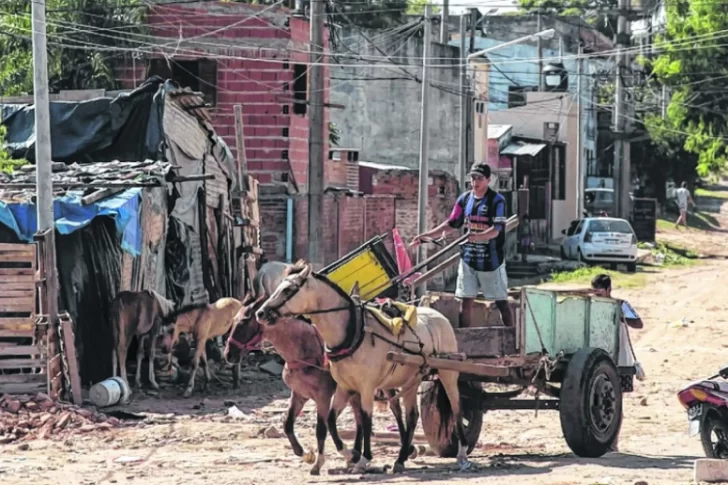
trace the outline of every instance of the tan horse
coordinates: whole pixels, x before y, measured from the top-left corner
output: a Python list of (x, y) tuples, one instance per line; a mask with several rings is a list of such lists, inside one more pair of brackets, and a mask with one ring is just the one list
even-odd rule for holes
[[(318, 449), (317, 459), (310, 471), (311, 475), (318, 475), (325, 461), (324, 446), (328, 427), (327, 420), (332, 418), (330, 411), (332, 398), (337, 386), (329, 369), (321, 336), (314, 326), (302, 318), (294, 318), (288, 323), (277, 325), (263, 325), (254, 318), (255, 312), (286, 276), (285, 272), (294, 265), (267, 261), (257, 272), (252, 285), (256, 295), (248, 293), (243, 302), (243, 307), (234, 318), (234, 323), (223, 354), (227, 362), (237, 366), (250, 351), (259, 349), (262, 341), (269, 341), (286, 363), (281, 377), (291, 391), (287, 415), (284, 425), (284, 431), (296, 456), (304, 456), (304, 452), (294, 432), (294, 423), (307, 401), (312, 400), (316, 403), (317, 418), (316, 433)], [(352, 461), (358, 460), (361, 455), (362, 433), (359, 395), (354, 395), (350, 400), (357, 427)], [(405, 429), (400, 404), (393, 391), (385, 391), (385, 395), (400, 431)], [(334, 426), (330, 435), (338, 451), (343, 452), (345, 447)], [(416, 456), (414, 446), (411, 451)]]
[(201, 358), (205, 364), (205, 387), (209, 384), (211, 377), (209, 365), (205, 350), (206, 342), (211, 339), (224, 335), (231, 329), (235, 316), (242, 307), (242, 303), (236, 298), (222, 298), (211, 304), (201, 304), (189, 306), (178, 310), (169, 315), (165, 320), (165, 326), (162, 344), (162, 351), (170, 356), (171, 362), (171, 353), (178, 341), (181, 333), (193, 334), (196, 342), (196, 348), (193, 360), (193, 369), (188, 384), (184, 393), (184, 397), (191, 397), (195, 379)]
[[(457, 352), (457, 343), (451, 323), (437, 310), (423, 307), (418, 308), (418, 321), (414, 328), (407, 327), (396, 337), (365, 310), (358, 299), (358, 284), (352, 291), (353, 298), (324, 276), (313, 272), (310, 265), (300, 260), (256, 313), (258, 321), (273, 324), (278, 318), (297, 315), (307, 315), (320, 332), (328, 349), (332, 375), (337, 383), (331, 413), (338, 415), (348, 402), (351, 395), (358, 393), (361, 399), (364, 446), (363, 455), (354, 468), (355, 473), (362, 473), (372, 458), (371, 445), (373, 406), (377, 389), (399, 389), (406, 415), (406, 429), (401, 433), (402, 443), (399, 455), (394, 465), (394, 471), (401, 472), (410, 452), (419, 413), (417, 406), (417, 391), (424, 375), (421, 368), (394, 364), (386, 360), (387, 352), (400, 351), (428, 355), (446, 352)], [(456, 417), (456, 434), (459, 444), (457, 461), (462, 470), (468, 468), (467, 447), (461, 415), (457, 372), (440, 370), (438, 383), (443, 386), (448, 399), (439, 408), (443, 425), (440, 430), (441, 436), (447, 436), (451, 413)], [(337, 421), (329, 419), (330, 427)]]
[(159, 389), (154, 372), (154, 361), (157, 339), (161, 333), (163, 319), (174, 310), (174, 303), (151, 289), (138, 292), (124, 291), (117, 294), (110, 306), (109, 317), (112, 328), (114, 343), (114, 347), (112, 355), (112, 367), (113, 377), (117, 376), (117, 364), (120, 368), (122, 378), (128, 383), (126, 368), (127, 353), (132, 340), (136, 336), (138, 341), (135, 383), (137, 388), (141, 387), (141, 367), (146, 343), (149, 347), (149, 358), (148, 376), (151, 386), (155, 389)]

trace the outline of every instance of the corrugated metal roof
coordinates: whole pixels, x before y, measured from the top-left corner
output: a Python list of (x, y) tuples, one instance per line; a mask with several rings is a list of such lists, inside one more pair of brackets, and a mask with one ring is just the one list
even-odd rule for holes
[(540, 151), (546, 147), (546, 144), (539, 144), (520, 142), (512, 143), (503, 149), (500, 153), (502, 155), (527, 156), (536, 156)]
[(488, 139), (499, 139), (504, 135), (508, 133), (508, 131), (512, 129), (512, 125), (500, 124), (488, 124)]
[(404, 166), (372, 162), (360, 161), (358, 163), (359, 165), (367, 168), (371, 168), (379, 170), (413, 170), (409, 167)]

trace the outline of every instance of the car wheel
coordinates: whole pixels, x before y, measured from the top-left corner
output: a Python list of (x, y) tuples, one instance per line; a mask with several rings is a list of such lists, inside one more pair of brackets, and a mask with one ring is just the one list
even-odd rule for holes
[(567, 260), (568, 258), (564, 250), (563, 246), (561, 246), (560, 249), (560, 256), (562, 260)]

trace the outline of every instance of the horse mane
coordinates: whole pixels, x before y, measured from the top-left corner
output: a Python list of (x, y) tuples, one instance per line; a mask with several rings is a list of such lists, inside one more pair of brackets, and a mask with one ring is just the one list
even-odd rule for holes
[(285, 276), (293, 275), (301, 273), (304, 269), (306, 269), (307, 264), (304, 259), (299, 259), (296, 263), (285, 270), (284, 273)]
[(157, 301), (161, 308), (162, 312), (162, 317), (166, 317), (175, 311), (175, 306), (174, 302), (164, 297), (156, 291), (152, 290), (147, 290)]
[(169, 313), (164, 319), (164, 324), (167, 325), (176, 321), (180, 316), (198, 309), (204, 308), (208, 306), (208, 303), (193, 303), (195, 304), (190, 304), (175, 310)]

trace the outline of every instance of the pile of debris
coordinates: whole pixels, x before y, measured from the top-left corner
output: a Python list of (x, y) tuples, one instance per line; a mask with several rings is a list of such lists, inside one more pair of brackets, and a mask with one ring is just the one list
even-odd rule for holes
[(55, 401), (45, 394), (39, 392), (36, 396), (24, 395), (3, 395), (0, 399), (0, 444), (25, 441), (36, 439), (65, 439), (71, 435), (87, 433), (97, 431), (106, 431), (128, 425), (126, 423), (90, 409)]

